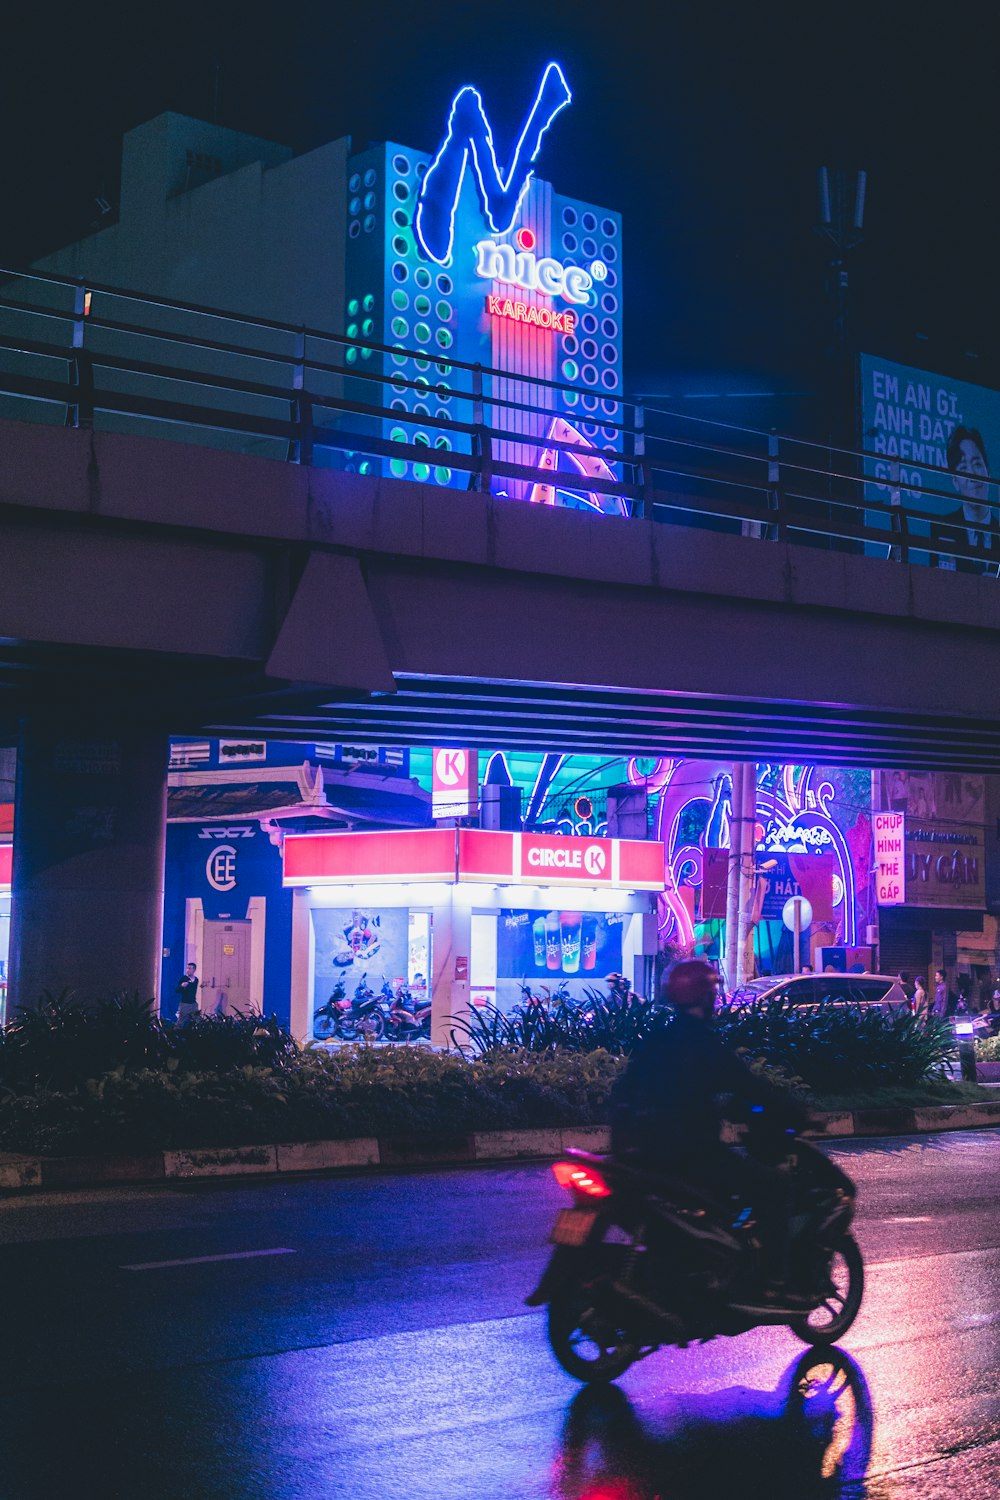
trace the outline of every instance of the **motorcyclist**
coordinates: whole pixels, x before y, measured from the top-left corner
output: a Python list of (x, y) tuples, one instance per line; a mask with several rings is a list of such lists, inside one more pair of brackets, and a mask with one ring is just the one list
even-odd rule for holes
[(719, 978), (712, 966), (699, 958), (675, 963), (666, 977), (662, 996), (675, 1012), (672, 1022), (637, 1046), (612, 1098), (612, 1153), (656, 1172), (678, 1177), (718, 1198), (736, 1194), (751, 1207), (761, 1245), (761, 1264), (768, 1300), (781, 1300), (785, 1294), (789, 1207), (788, 1176), (722, 1144), (720, 1127), (723, 1116), (720, 1096), (731, 1095), (747, 1106), (767, 1109), (784, 1128), (799, 1129), (808, 1122), (808, 1113), (790, 1095), (754, 1075), (714, 1032), (713, 1018)]

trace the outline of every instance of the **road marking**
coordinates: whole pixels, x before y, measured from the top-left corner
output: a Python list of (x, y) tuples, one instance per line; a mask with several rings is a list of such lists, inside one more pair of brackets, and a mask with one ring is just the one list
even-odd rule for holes
[(297, 1253), (294, 1249), (283, 1247), (276, 1248), (160, 1261), (122, 1265), (120, 1268), (132, 1271), (142, 1271), (227, 1261), (233, 1261)]
[(890, 1223), (911, 1224), (932, 1222), (932, 1216), (896, 1216), (887, 1218), (884, 1222)]

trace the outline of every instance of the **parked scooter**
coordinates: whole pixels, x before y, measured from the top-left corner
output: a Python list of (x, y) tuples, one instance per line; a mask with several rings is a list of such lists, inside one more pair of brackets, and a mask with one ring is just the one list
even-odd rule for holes
[(388, 1039), (403, 1042), (421, 1039), (430, 1039), (431, 1005), (429, 1000), (417, 1004), (414, 1000), (408, 986), (401, 983), (394, 992), (386, 979), (382, 988), (383, 998), (387, 1000), (385, 1015), (385, 1034)]
[(347, 1041), (355, 1041), (362, 1038), (371, 1041), (378, 1041), (384, 1035), (385, 1023), (377, 995), (367, 982), (367, 974), (362, 974), (352, 998), (348, 999), (343, 981), (338, 979), (327, 1003), (314, 1013), (314, 1036), (320, 1039), (332, 1037)]
[(342, 1013), (350, 1009), (351, 1003), (346, 994), (346, 987), (342, 979), (338, 978), (326, 1003), (315, 1011), (313, 1019), (313, 1035), (318, 1040), (325, 1040), (337, 1034)]

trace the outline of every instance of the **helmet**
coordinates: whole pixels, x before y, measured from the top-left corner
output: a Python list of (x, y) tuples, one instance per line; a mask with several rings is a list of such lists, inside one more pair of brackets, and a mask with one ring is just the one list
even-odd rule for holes
[(663, 997), (666, 1002), (678, 1009), (701, 1008), (713, 1008), (719, 982), (717, 971), (704, 959), (689, 959), (679, 961), (672, 966), (665, 979)]

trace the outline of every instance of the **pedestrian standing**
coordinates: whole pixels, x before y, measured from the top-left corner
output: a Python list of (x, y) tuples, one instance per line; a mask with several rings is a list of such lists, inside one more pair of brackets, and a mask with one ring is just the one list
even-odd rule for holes
[(937, 969), (934, 975), (934, 995), (933, 1012), (936, 1016), (943, 1017), (947, 1016), (949, 1008), (949, 991), (944, 971)]
[(196, 966), (193, 962), (188, 964), (177, 986), (177, 992), (180, 996), (177, 1017), (177, 1025), (183, 1026), (200, 1013), (198, 1002), (198, 994), (199, 982), (196, 971)]
[(1000, 983), (994, 989), (988, 1003), (986, 1013), (992, 1035), (1000, 1035)]
[(922, 976), (917, 975), (914, 982), (914, 989), (911, 1006), (915, 1015), (922, 1015), (926, 1013), (927, 1005), (927, 991)]

